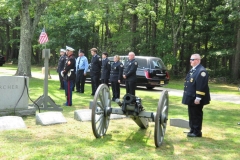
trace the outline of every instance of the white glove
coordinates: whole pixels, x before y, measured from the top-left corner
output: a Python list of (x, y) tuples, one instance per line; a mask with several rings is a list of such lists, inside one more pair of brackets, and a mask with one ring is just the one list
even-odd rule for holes
[(64, 77), (63, 71), (61, 71), (61, 76)]

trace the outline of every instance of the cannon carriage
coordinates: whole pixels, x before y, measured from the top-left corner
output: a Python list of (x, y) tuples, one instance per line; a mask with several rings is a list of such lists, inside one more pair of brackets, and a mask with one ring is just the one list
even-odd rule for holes
[(140, 128), (144, 129), (148, 129), (149, 122), (155, 122), (154, 133), (154, 138), (155, 146), (158, 147), (162, 144), (165, 134), (167, 124), (168, 116), (168, 111), (169, 103), (168, 92), (164, 89), (161, 94), (158, 102), (157, 109), (156, 113), (152, 112), (145, 111), (144, 107), (142, 105), (141, 98), (130, 94), (126, 94), (121, 102), (119, 99), (115, 101), (120, 107), (111, 107), (111, 97), (109, 89), (107, 85), (101, 84), (96, 91), (92, 105), (92, 127), (93, 133), (96, 138), (100, 138), (106, 134), (109, 125), (110, 119), (110, 115), (112, 114), (125, 115), (133, 120)]

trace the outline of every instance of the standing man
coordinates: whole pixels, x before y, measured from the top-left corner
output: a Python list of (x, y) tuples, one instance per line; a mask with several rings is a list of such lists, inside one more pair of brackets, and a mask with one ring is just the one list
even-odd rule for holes
[(86, 57), (84, 55), (84, 51), (79, 49), (79, 56), (76, 61), (76, 92), (83, 93), (84, 93), (84, 87), (86, 78), (86, 74), (88, 69), (88, 61)]
[(190, 59), (190, 63), (192, 67), (192, 68), (188, 73), (185, 79), (184, 87), (184, 91), (182, 101), (182, 103), (188, 105), (189, 123), (190, 128), (190, 132), (186, 135), (189, 137), (202, 137), (202, 131), (201, 133), (202, 128), (203, 112), (202, 110), (204, 105), (206, 105), (210, 103), (210, 96), (208, 84), (208, 74), (205, 68), (200, 64), (201, 60), (201, 58), (199, 54), (193, 54)]
[(94, 96), (97, 89), (99, 85), (99, 81), (101, 74), (101, 70), (102, 60), (100, 56), (98, 55), (97, 54), (97, 49), (95, 48), (90, 49), (92, 57), (91, 61), (90, 72), (91, 79), (92, 91), (91, 95)]
[(103, 83), (107, 85), (108, 87), (109, 85), (109, 81), (111, 66), (110, 60), (108, 58), (108, 54), (107, 52), (103, 52), (102, 55), (102, 61), (101, 76), (101, 83)]
[(72, 106), (72, 92), (74, 85), (74, 81), (76, 76), (75, 73), (75, 56), (74, 58), (73, 53), (74, 49), (70, 47), (66, 46), (67, 53), (68, 59), (66, 62), (64, 70), (61, 73), (61, 74), (64, 78), (64, 83), (65, 93), (67, 100), (64, 104), (66, 106)]
[(123, 69), (123, 65), (120, 61), (120, 57), (117, 55), (115, 55), (114, 58), (114, 62), (111, 67), (110, 78), (110, 80), (112, 88), (112, 101), (116, 101), (115, 100), (120, 98), (120, 84), (122, 80)]
[(124, 68), (123, 75), (124, 80), (125, 78), (126, 89), (126, 93), (133, 94), (131, 95), (135, 95), (136, 83), (136, 72), (138, 67), (138, 63), (135, 59), (135, 55), (134, 52), (129, 52), (128, 56), (128, 60), (129, 59)]
[(65, 53), (66, 51), (64, 49), (60, 49), (60, 57), (58, 61), (58, 64), (57, 71), (59, 75), (60, 84), (60, 88), (58, 89), (64, 89), (64, 85), (63, 78), (61, 75), (61, 71), (63, 71), (65, 65), (66, 59), (67, 57)]

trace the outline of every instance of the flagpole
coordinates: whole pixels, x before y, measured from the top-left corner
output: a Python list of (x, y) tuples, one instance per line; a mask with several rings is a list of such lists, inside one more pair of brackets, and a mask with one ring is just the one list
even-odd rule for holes
[[(52, 99), (52, 98), (48, 96), (48, 71), (49, 65), (50, 53), (50, 49), (46, 49), (46, 45), (48, 41), (48, 38), (44, 27), (44, 30), (42, 32), (44, 31), (45, 32), (44, 36), (40, 37), (42, 36), (40, 34), (39, 42), (41, 43), (45, 43), (45, 50), (44, 48), (42, 52), (42, 56), (44, 59), (44, 70), (45, 68), (44, 78), (43, 95), (39, 97), (36, 101), (36, 104), (38, 104), (38, 106), (43, 106), (42, 110), (52, 110), (61, 111), (64, 109), (60, 108), (60, 106), (55, 104), (55, 103)], [(48, 105), (49, 104), (51, 105)]]

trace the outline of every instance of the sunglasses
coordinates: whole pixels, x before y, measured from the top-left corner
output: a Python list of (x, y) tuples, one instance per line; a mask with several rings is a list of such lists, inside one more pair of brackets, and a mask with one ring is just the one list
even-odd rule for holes
[(190, 59), (190, 61), (199, 60), (197, 59)]

